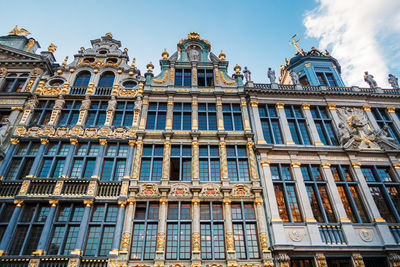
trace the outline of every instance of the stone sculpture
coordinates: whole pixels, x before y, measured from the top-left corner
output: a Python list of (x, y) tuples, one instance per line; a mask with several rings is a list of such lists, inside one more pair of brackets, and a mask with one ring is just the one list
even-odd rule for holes
[(245, 66), (243, 72), (245, 76), (246, 82), (251, 82), (251, 71), (247, 69), (247, 66)]
[(374, 81), (374, 76), (370, 74), (366, 71), (364, 75), (364, 80), (370, 87), (371, 88), (376, 88), (377, 86), (377, 84), (375, 80)]
[(388, 82), (390, 83), (393, 89), (399, 89), (399, 87), (398, 78), (395, 76), (391, 74), (389, 74)]
[(297, 85), (301, 84), (300, 83), (298, 74), (292, 70), (291, 69), (290, 75), (292, 82), (292, 84)]
[(270, 83), (275, 83), (276, 78), (275, 71), (270, 68), (268, 68), (268, 72), (267, 75), (270, 81)]

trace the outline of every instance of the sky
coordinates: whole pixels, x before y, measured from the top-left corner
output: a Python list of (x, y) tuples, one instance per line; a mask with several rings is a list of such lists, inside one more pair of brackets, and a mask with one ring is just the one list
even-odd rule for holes
[(171, 56), (176, 50), (176, 44), (190, 32), (198, 32), (202, 38), (211, 41), (211, 49), (217, 56), (222, 49), (230, 62), (229, 71), (233, 74), (233, 67), (238, 63), (243, 69), (245, 65), (252, 73), (252, 80), (261, 83), (269, 82), (266, 74), (268, 67), (272, 67), (279, 76), (279, 66), (283, 64), (285, 59), (292, 57), (297, 50), (288, 42), (295, 33), (301, 36), (299, 46), (307, 51), (313, 46), (330, 51), (332, 55), (337, 58), (342, 66), (342, 76), (348, 86), (355, 85), (366, 87), (363, 77), (364, 70), (374, 75), (380, 87), (388, 88), (387, 78), (388, 72), (400, 77), (400, 0), (291, 0), (281, 1), (261, 0), (257, 1), (221, 0), (209, 0), (195, 1), (189, 0), (149, 1), (124, 0), (102, 1), (50, 1), (46, 0), (38, 1), (0, 0), (2, 11), (2, 22), (0, 26), (0, 35), (6, 35), (15, 25), (27, 29), (40, 44), (42, 50), (47, 50), (48, 44), (53, 43), (58, 47), (55, 56), (59, 64), (69, 55), (69, 63), (81, 47), (90, 47), (90, 40), (96, 39), (109, 32), (127, 48), (130, 59), (136, 58), (136, 65), (144, 74), (146, 66), (150, 61), (156, 66), (155, 75), (159, 70), (159, 60), (165, 47)]

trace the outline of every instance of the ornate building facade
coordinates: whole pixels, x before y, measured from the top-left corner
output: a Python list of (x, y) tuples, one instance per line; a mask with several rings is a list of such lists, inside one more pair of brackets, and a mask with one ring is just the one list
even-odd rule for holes
[(229, 74), (227, 56), (222, 52), (217, 56), (212, 52), (210, 42), (193, 32), (177, 43), (177, 50), (170, 56), (166, 50), (161, 55), (159, 75), (153, 75), (154, 64), (149, 63), (143, 76), (117, 40), (110, 33), (91, 42), (92, 48), (81, 48), (69, 64), (67, 58), (59, 65), (54, 63), (54, 45), (40, 55), (35, 54), (38, 43), (16, 27), (8, 36), (0, 37), (0, 104), (9, 115), (7, 124), (0, 128), (4, 158), (0, 167), (0, 266), (103, 267), (145, 266), (170, 267), (375, 266), (399, 266), (400, 221), (399, 200), (400, 181), (398, 89), (345, 87), (340, 77), (340, 64), (329, 55), (314, 48), (309, 52), (300, 51), (281, 68), (280, 83), (259, 84), (251, 81), (250, 71), (235, 65), (233, 75)]

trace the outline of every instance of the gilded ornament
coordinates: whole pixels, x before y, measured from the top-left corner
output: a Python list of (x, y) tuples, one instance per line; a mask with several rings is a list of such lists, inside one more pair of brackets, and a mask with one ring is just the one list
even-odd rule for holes
[(355, 267), (364, 267), (364, 264), (363, 259), (361, 255), (357, 253), (358, 254), (353, 254), (353, 260)]
[(91, 181), (89, 184), (87, 191), (87, 195), (95, 195), (95, 188), (97, 183), (95, 181)]
[(146, 65), (147, 71), (147, 72), (152, 73), (153, 71), (154, 66), (151, 61), (150, 63)]
[(118, 201), (118, 205), (122, 206), (120, 207), (125, 207), (127, 203), (127, 201), (120, 201), (122, 200)]
[(225, 61), (226, 57), (226, 55), (224, 54), (222, 50), (221, 50), (220, 54), (218, 55), (220, 56), (218, 56), (221, 61)]
[(30, 78), (30, 79), (25, 88), (25, 91), (28, 92), (30, 91), (34, 83), (35, 79), (36, 78)]
[(160, 198), (159, 201), (161, 204), (167, 204), (168, 203), (168, 199), (166, 198)]
[(128, 232), (126, 232), (122, 234), (121, 241), (121, 251), (128, 251), (130, 241), (131, 237), (131, 234)]
[(354, 168), (360, 168), (361, 167), (361, 163), (356, 162), (352, 162), (353, 169)]
[(369, 105), (363, 105), (362, 107), (364, 111), (371, 111), (371, 106)]
[(30, 32), (23, 28), (19, 29), (18, 28), (17, 24), (8, 34), (9, 35), (14, 35), (23, 36), (25, 37), (31, 34)]
[(22, 184), (22, 185), (19, 191), (18, 195), (23, 195), (25, 194), (30, 183), (30, 181), (29, 180), (25, 180)]
[(170, 83), (172, 84), (174, 80), (174, 69), (172, 66), (170, 69)]
[(192, 237), (192, 241), (193, 251), (195, 252), (199, 252), (200, 250), (200, 234), (198, 233), (193, 233)]
[(55, 46), (52, 42), (48, 47), (48, 51), (52, 53), (54, 53), (56, 51), (57, 47), (58, 46)]
[(59, 203), (59, 201), (57, 200), (49, 200), (49, 204), (53, 207), (56, 207)]
[(260, 239), (260, 243), (263, 251), (268, 251), (268, 237), (266, 233), (261, 233), (259, 237)]
[(264, 160), (260, 161), (261, 165), (264, 166), (269, 166), (270, 165), (270, 161), (267, 161)]
[(278, 102), (277, 104), (276, 102), (276, 108), (280, 108), (278, 109), (284, 108), (284, 105), (286, 104)]
[(92, 206), (94, 201), (92, 200), (85, 200), (83, 201), (84, 205), (86, 205), (87, 207), (91, 207)]
[(197, 70), (198, 69), (194, 68), (192, 70), (192, 82), (193, 84), (197, 84)]
[(302, 104), (302, 108), (305, 110), (309, 110), (310, 108), (310, 104)]
[[(29, 267), (37, 267), (39, 263), (39, 260), (35, 259), (31, 259), (33, 260), (30, 260)], [(39, 255), (43, 255), (43, 253), (41, 253), (40, 252), (40, 251), (37, 250), (34, 252), (34, 254)], [(39, 253), (36, 253), (35, 252), (39, 252)]]
[(234, 68), (233, 68), (235, 72), (235, 74), (239, 75), (241, 72), (241, 68), (237, 63)]
[(226, 80), (225, 76), (224, 75), (223, 71), (220, 71), (220, 75), (222, 82), (226, 85), (235, 85), (236, 81), (235, 80), (231, 81)]
[(16, 145), (19, 143), (20, 139), (18, 138), (11, 138), (11, 142), (10, 140), (11, 144)]
[(63, 185), (63, 181), (57, 181), (56, 185), (53, 192), (53, 195), (59, 195), (61, 194), (61, 190)]
[(329, 104), (327, 105), (329, 110), (335, 110), (336, 108), (336, 104)]
[(224, 203), (222, 204), (229, 205), (231, 204), (231, 199), (225, 198), (224, 198), (222, 202)]
[(47, 145), (49, 143), (49, 139), (47, 138), (40, 138), (40, 143), (43, 145)]
[(317, 267), (327, 267), (327, 263), (325, 257), (323, 253), (316, 253), (316, 255)]
[(165, 233), (158, 233), (157, 236), (156, 249), (158, 252), (162, 252), (164, 251), (165, 241)]
[(331, 166), (331, 164), (329, 163), (321, 163), (321, 167), (324, 168), (330, 168)]
[(301, 165), (301, 163), (299, 162), (292, 162), (291, 164), (293, 168), (299, 168)]
[[(250, 102), (251, 107), (257, 108), (259, 103), (258, 101), (253, 100), (251, 101)], [(243, 101), (241, 102), (244, 102), (244, 105), (243, 106), (247, 105), (245, 104), (247, 102)]]
[(226, 239), (226, 241), (227, 251), (230, 252), (234, 251), (234, 238), (233, 233), (226, 233), (225, 237)]
[(0, 70), (0, 77), (3, 76), (5, 76), (7, 73), (7, 68), (3, 67), (1, 67)]
[(200, 203), (200, 199), (196, 198), (194, 198), (193, 197), (192, 202), (194, 205), (198, 205)]
[(28, 42), (27, 47), (25, 51), (25, 52), (29, 52), (30, 49), (34, 46), (35, 42), (35, 40), (33, 39), (29, 39)]
[(169, 54), (166, 49), (165, 47), (164, 50), (161, 55), (162, 55), (162, 59), (164, 60), (168, 60)]
[(263, 199), (259, 197), (254, 199), (254, 203), (257, 205), (262, 205), (264, 201), (263, 200)]
[(24, 201), (22, 200), (14, 200), (13, 202), (17, 207), (21, 207), (24, 203)]
[(395, 113), (395, 109), (397, 108), (393, 107), (388, 107), (390, 106), (386, 107), (387, 111), (390, 113)]
[(122, 184), (121, 188), (120, 195), (127, 195), (128, 193), (128, 189), (129, 183), (128, 181), (124, 181)]

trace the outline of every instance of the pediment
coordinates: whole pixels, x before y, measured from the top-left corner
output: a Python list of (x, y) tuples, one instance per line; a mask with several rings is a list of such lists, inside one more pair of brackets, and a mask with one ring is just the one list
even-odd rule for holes
[(13, 48), (7, 46), (1, 45), (0, 46), (0, 61), (12, 61), (16, 60), (27, 61), (40, 61), (42, 60), (41, 56)]

